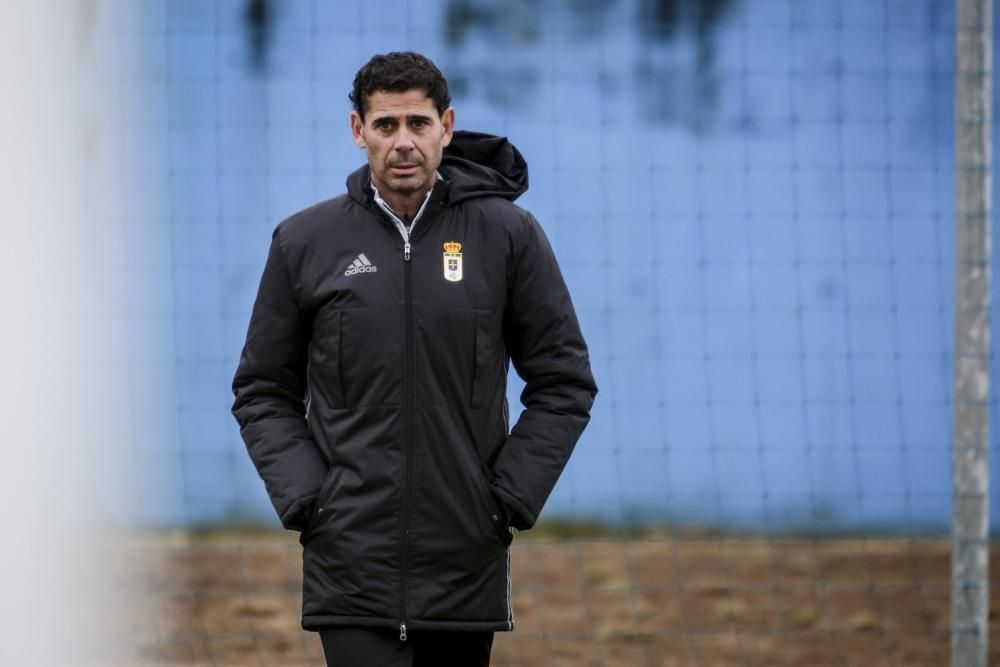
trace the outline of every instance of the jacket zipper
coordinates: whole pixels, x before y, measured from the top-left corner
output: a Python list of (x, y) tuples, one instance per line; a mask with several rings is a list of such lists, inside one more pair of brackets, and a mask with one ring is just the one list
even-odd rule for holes
[(402, 522), (400, 596), (399, 606), (400, 628), (399, 640), (407, 641), (406, 616), (406, 602), (408, 559), (408, 549), (410, 526), (410, 492), (412, 488), (412, 451), (413, 427), (412, 423), (414, 359), (412, 286), (411, 271), (411, 249), (410, 236), (416, 223), (423, 213), (429, 198), (429, 194), (412, 221), (409, 230), (375, 190), (375, 201), (394, 223), (404, 242), (404, 350), (405, 354), (404, 371), (404, 418), (406, 438), (403, 452), (404, 462), (403, 515)]
[(412, 287), (410, 253), (410, 244), (408, 240), (404, 243), (404, 330), (406, 360), (404, 367), (406, 374), (404, 378), (404, 420), (406, 432), (406, 441), (404, 449), (403, 527), (400, 590), (400, 640), (406, 641), (406, 602), (409, 534), (410, 530), (410, 508), (411, 504), (409, 496), (412, 488), (413, 394), (414, 356)]

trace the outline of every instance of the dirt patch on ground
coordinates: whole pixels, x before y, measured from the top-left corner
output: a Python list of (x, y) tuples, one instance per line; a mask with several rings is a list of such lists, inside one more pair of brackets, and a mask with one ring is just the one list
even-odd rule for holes
[[(496, 634), (492, 664), (516, 666), (777, 666), (940, 667), (949, 661), (950, 546), (946, 541), (907, 539), (822, 540), (679, 535), (653, 531), (626, 537), (592, 537), (567, 542), (529, 533), (517, 536), (512, 547), (515, 632)], [(138, 655), (132, 663), (159, 667), (170, 665), (272, 665), (286, 667), (325, 665), (318, 634), (300, 630), (301, 550), (294, 533), (217, 532), (196, 535), (184, 533), (135, 536), (120, 550), (119, 585), (137, 593), (137, 605), (120, 629)], [(991, 613), (991, 664), (1000, 664), (1000, 625)], [(998, 609), (1000, 577), (994, 575), (992, 609)]]

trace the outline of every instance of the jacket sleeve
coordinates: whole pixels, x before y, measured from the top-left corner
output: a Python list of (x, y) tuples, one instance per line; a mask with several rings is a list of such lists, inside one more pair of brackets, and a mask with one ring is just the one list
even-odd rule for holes
[(527, 223), (514, 244), (508, 302), (504, 317), (504, 335), (508, 353), (516, 371), (526, 383), (520, 398), (524, 409), (493, 462), (491, 486), (495, 493), (512, 511), (511, 525), (521, 531), (532, 527), (566, 464), (579, 437), (587, 424), (597, 389), (590, 367), (587, 347), (582, 335), (571, 299), (552, 249), (543, 231), (533, 216), (527, 213)]
[(300, 315), (282, 246), (279, 225), (274, 232), (248, 329), (247, 336), (232, 385), (235, 398), (232, 409), (249, 454), (284, 527), (291, 530), (303, 530), (307, 513), (326, 476), (328, 465), (320, 453), (308, 427), (305, 409), (307, 326)]

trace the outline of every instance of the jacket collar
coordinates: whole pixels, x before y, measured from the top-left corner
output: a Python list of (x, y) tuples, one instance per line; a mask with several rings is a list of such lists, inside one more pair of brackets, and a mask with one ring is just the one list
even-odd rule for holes
[(436, 177), (431, 189), (428, 190), (423, 201), (413, 217), (408, 221), (404, 221), (398, 214), (381, 195), (372, 179), (369, 179), (369, 189), (376, 204), (387, 214), (401, 224), (408, 228), (416, 224), (422, 216), (430, 201), (435, 188), (441, 177), (441, 173), (436, 171)]
[[(357, 169), (348, 176), (346, 181), (348, 194), (352, 199), (363, 206), (377, 210), (381, 210), (375, 200), (375, 192), (371, 180), (370, 167), (366, 164)], [(448, 196), (451, 186), (451, 181), (444, 172), (438, 169), (438, 176), (423, 207), (425, 213), (434, 209), (446, 206), (448, 202)]]

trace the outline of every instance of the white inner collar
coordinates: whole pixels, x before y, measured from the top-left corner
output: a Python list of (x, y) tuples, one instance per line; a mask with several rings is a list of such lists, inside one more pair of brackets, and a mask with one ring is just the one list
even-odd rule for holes
[[(374, 181), (370, 178), (370, 185), (373, 191), (375, 200), (378, 205), (397, 222), (405, 227), (407, 226), (392, 208), (382, 197)], [(421, 205), (408, 226), (412, 229), (424, 211), (438, 179), (442, 179), (440, 172), (436, 171), (436, 180), (428, 190)]]

